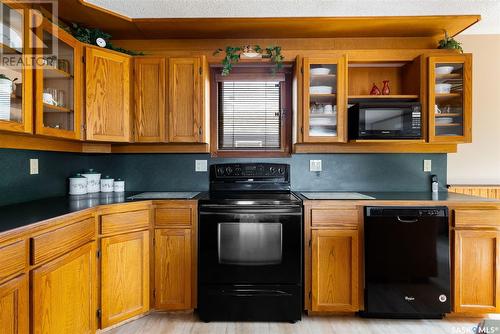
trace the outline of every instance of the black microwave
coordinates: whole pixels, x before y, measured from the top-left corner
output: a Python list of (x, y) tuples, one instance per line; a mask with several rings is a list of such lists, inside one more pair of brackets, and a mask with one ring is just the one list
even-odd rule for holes
[(349, 139), (418, 139), (422, 138), (422, 115), (420, 102), (371, 102), (369, 103), (358, 103), (350, 107), (348, 111), (349, 135)]

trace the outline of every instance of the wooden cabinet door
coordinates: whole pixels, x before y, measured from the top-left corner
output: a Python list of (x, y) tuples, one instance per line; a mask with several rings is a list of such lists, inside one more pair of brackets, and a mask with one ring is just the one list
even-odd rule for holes
[(192, 57), (188, 58), (169, 58), (169, 124), (168, 128), (169, 132), (168, 137), (170, 142), (185, 143), (194, 143), (201, 142), (203, 131), (203, 108), (203, 100), (204, 96), (203, 92), (202, 71), (202, 58), (198, 57)]
[(95, 333), (96, 327), (96, 287), (95, 283), (96, 271), (96, 259), (95, 242), (91, 242), (32, 271), (32, 328), (32, 333)]
[(472, 142), (472, 54), (464, 54), (463, 55), (449, 56), (429, 57), (429, 104), (428, 108), (429, 112), (429, 142), (436, 142), (467, 143)]
[[(347, 78), (347, 56), (343, 56), (330, 58), (304, 58), (303, 63), (303, 96), (302, 135), (304, 143), (345, 142), (347, 139), (347, 88), (346, 84)], [(330, 86), (330, 90), (326, 89)]]
[(29, 316), (28, 312), (29, 306), (29, 287), (27, 275), (22, 275), (18, 277), (0, 285), (0, 329), (3, 334), (23, 334), (28, 333), (29, 323)]
[(162, 142), (166, 141), (166, 107), (165, 103), (166, 87), (166, 82), (165, 78), (166, 74), (165, 61), (165, 57), (135, 57), (134, 62), (134, 86), (135, 108), (135, 142)]
[(349, 312), (358, 311), (359, 307), (358, 293), (359, 289), (358, 282), (359, 284), (358, 230), (312, 230), (312, 310), (321, 312), (326, 311), (342, 311)]
[[(82, 90), (83, 80), (82, 44), (70, 34), (45, 18), (37, 30), (37, 34), (39, 46), (44, 51), (39, 56), (43, 55), (43, 59), (49, 59), (53, 55), (58, 56), (56, 60), (45, 65), (37, 66), (36, 73), (36, 104), (35, 130), (37, 134), (70, 139), (81, 139), (82, 117)], [(57, 49), (48, 48), (41, 45), (50, 45), (55, 39), (58, 44)]]
[(187, 310), (193, 308), (191, 300), (192, 300), (192, 242), (190, 229), (157, 229), (155, 232), (155, 308), (161, 310)]
[(101, 239), (102, 256), (101, 271), (101, 306), (102, 310), (101, 325), (101, 329), (149, 311), (149, 231), (143, 231), (108, 237)]
[[(13, 39), (6, 37), (2, 40), (2, 57), (3, 61), (0, 65), (0, 73), (9, 79), (0, 79), (0, 130), (19, 132), (32, 133), (33, 111), (33, 69), (29, 66), (21, 66), (21, 64), (30, 64), (33, 60), (31, 55), (32, 51), (31, 47), (34, 38), (31, 28), (31, 22), (32, 16), (28, 7), (11, 1), (0, 1), (0, 9), (2, 13), (0, 18), (2, 25), (6, 30), (10, 36), (16, 36), (17, 42)], [(15, 85), (15, 90), (11, 91)], [(10, 81), (16, 79), (14, 82)]]
[(130, 141), (130, 123), (131, 119), (130, 114), (130, 57), (124, 54), (99, 48), (86, 47), (86, 140), (97, 141), (124, 142)]
[(454, 284), (454, 312), (481, 313), (495, 313), (500, 311), (499, 303), (500, 299), (497, 290), (500, 286), (499, 272), (500, 268), (500, 244), (499, 240), (500, 236), (500, 232), (488, 230), (456, 230), (454, 234), (455, 235)]

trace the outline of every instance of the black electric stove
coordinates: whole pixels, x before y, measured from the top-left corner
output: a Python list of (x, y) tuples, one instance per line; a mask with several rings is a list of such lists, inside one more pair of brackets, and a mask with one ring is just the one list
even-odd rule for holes
[(212, 165), (210, 169), (210, 192), (199, 199), (198, 282), (198, 312), (202, 321), (294, 321), (300, 320), (303, 307), (302, 294), (302, 203), (290, 190), (290, 167), (285, 164), (247, 163)]

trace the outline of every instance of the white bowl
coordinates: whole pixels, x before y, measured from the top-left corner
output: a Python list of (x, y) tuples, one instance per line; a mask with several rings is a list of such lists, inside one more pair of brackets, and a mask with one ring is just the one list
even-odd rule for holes
[(435, 119), (435, 123), (438, 124), (450, 124), (454, 122), (454, 119), (451, 117), (439, 117)]
[(311, 86), (310, 89), (310, 94), (332, 94), (333, 90), (333, 87), (331, 86)]
[(452, 66), (440, 66), (435, 68), (435, 74), (438, 75), (443, 75), (450, 74), (454, 69), (454, 67)]
[(436, 84), (435, 85), (435, 93), (442, 93), (440, 94), (446, 93), (450, 93), (452, 85), (447, 83), (438, 83)]
[(312, 68), (310, 71), (311, 74), (314, 75), (328, 75), (330, 73), (330, 69), (328, 68)]

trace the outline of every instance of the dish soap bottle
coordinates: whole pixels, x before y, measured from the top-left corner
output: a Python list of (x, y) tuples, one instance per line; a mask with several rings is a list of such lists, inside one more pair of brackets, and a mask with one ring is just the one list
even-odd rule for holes
[(431, 175), (431, 185), (432, 193), (438, 193), (439, 189), (439, 186), (438, 179), (437, 175)]

